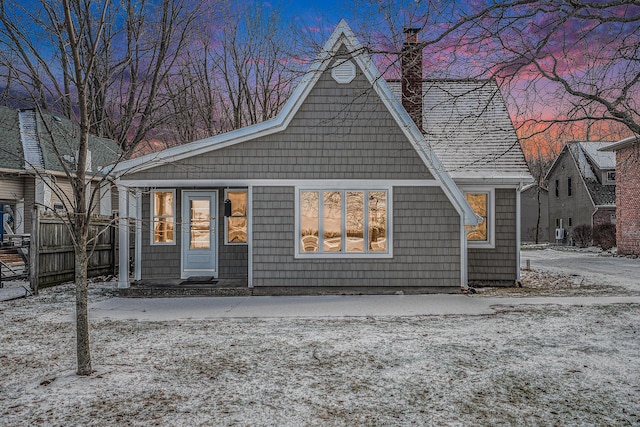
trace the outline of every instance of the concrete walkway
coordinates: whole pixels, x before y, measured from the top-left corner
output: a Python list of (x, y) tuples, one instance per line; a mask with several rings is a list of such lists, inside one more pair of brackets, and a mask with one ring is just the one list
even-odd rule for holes
[(442, 315), (477, 315), (494, 313), (497, 306), (537, 305), (572, 305), (576, 306), (614, 304), (631, 304), (640, 305), (640, 297), (557, 297), (511, 298), (436, 294), (438, 295), (394, 295), (338, 296), (218, 297), (180, 298), (113, 298), (90, 305), (90, 319), (131, 319), (153, 321), (188, 319), (243, 318), (330, 317), (407, 316)]

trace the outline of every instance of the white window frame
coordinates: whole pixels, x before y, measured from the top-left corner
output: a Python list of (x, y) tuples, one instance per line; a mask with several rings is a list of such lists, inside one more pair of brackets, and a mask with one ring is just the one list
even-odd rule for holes
[[(245, 192), (247, 199), (247, 203), (246, 210), (244, 218), (246, 219), (247, 223), (247, 242), (228, 242), (228, 219), (233, 217), (224, 217), (224, 245), (235, 246), (247, 246), (249, 239), (249, 193), (248, 188), (229, 188), (224, 190), (224, 200), (228, 199), (228, 192)], [(240, 217), (234, 217), (236, 218), (242, 218)]]
[[(608, 183), (612, 183), (615, 184), (616, 182), (616, 171), (614, 170), (612, 171), (607, 171), (606, 174), (606, 180)], [(609, 178), (613, 175), (613, 179)]]
[[(173, 246), (177, 244), (177, 212), (176, 189), (153, 189), (150, 193), (150, 244), (153, 246)], [(155, 242), (154, 237), (155, 231), (154, 224), (155, 214), (154, 216), (155, 208), (155, 193), (173, 193), (172, 201), (172, 207), (174, 223), (174, 238), (172, 242)]]
[[(316, 186), (295, 187), (295, 229), (294, 233), (295, 247), (294, 259), (355, 259), (359, 258), (368, 259), (393, 258), (393, 209), (392, 204), (393, 196), (392, 187), (343, 186), (332, 187), (320, 184)], [(300, 198), (301, 192), (308, 192), (306, 191), (323, 192), (340, 192), (344, 194), (348, 192), (385, 192), (387, 196), (386, 204), (387, 236), (387, 251), (383, 252), (329, 252), (300, 252), (301, 219)], [(342, 235), (346, 237), (345, 223), (346, 207), (346, 203), (342, 203)], [(368, 208), (365, 212), (365, 237), (368, 230)], [(345, 248), (344, 243), (341, 247)], [(320, 217), (318, 221), (322, 221)]]
[[(469, 248), (474, 248), (495, 249), (495, 243), (495, 188), (491, 187), (463, 187), (462, 190), (466, 199), (466, 194), (487, 194), (487, 240), (483, 241), (471, 240), (467, 240), (467, 244)], [(465, 229), (465, 239), (467, 234)]]

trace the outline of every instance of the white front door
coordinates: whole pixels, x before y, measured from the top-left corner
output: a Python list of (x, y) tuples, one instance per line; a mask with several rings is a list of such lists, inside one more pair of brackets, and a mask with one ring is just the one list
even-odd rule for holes
[(195, 276), (212, 276), (217, 278), (218, 274), (217, 237), (217, 191), (182, 191), (182, 267), (181, 278), (184, 279)]

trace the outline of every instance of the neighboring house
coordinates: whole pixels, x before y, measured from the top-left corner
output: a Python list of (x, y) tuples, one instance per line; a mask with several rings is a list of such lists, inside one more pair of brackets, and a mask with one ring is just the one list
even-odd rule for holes
[[(77, 149), (77, 128), (68, 119), (49, 114), (40, 115), (33, 109), (17, 110), (0, 106), (0, 202), (4, 207), (4, 226), (7, 234), (29, 234), (31, 227), (31, 213), (34, 206), (61, 210), (70, 209), (70, 202), (73, 198), (72, 188), (64, 171), (63, 162), (69, 167), (74, 168)], [(90, 153), (87, 167), (88, 177), (94, 181), (93, 188), (102, 180), (101, 168), (118, 160), (120, 151), (115, 143), (108, 139), (91, 136), (89, 141)], [(111, 215), (111, 192), (106, 185), (100, 196), (99, 213)]]
[(521, 240), (524, 242), (540, 243), (549, 241), (549, 213), (548, 209), (549, 201), (549, 193), (547, 189), (541, 186), (535, 184), (531, 184), (524, 187), (521, 192)]
[(549, 193), (549, 220), (550, 224), (549, 237), (551, 242), (564, 243), (573, 245), (572, 230), (579, 225), (588, 225), (592, 227), (606, 223), (616, 223), (615, 208), (616, 179), (614, 154), (610, 152), (603, 152), (598, 150), (612, 143), (599, 141), (588, 141), (586, 142), (567, 142), (555, 160), (545, 177)]
[[(319, 56), (276, 119), (124, 162), (115, 168), (121, 201), (127, 201), (132, 193), (138, 202), (122, 215), (120, 230), (121, 247), (126, 248), (129, 235), (127, 216), (136, 218), (134, 280), (241, 279), (257, 294), (339, 292), (438, 292), (455, 290), (474, 282), (512, 284), (519, 278), (519, 188), (532, 181), (505, 106), (494, 82), (423, 81), (417, 72), (403, 95), (420, 92), (416, 101), (427, 114), (413, 119), (401, 103), (402, 89), (385, 81), (344, 20), (336, 28)], [(415, 33), (410, 32), (405, 48), (417, 53)], [(125, 268), (119, 276), (119, 288), (131, 285)], [(127, 264), (130, 254), (120, 251), (121, 266)], [(405, 64), (405, 74), (416, 70)]]
[(617, 249), (619, 254), (631, 254), (640, 255), (640, 137), (632, 136), (601, 148), (601, 151), (615, 152), (616, 162), (615, 180), (617, 184), (616, 195), (616, 233)]

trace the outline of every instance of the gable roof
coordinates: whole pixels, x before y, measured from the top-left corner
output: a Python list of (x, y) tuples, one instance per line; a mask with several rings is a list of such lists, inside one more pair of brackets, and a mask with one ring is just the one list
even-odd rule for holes
[[(587, 189), (594, 206), (610, 206), (615, 205), (615, 185), (602, 185), (601, 178), (596, 173), (596, 169), (603, 169), (596, 164), (589, 154), (600, 147), (609, 143), (588, 141), (588, 142), (571, 141), (566, 143), (545, 176), (546, 181), (558, 164), (562, 156), (569, 155), (576, 166), (581, 178)], [(603, 160), (599, 158), (605, 165), (607, 160)], [(606, 169), (614, 169), (612, 168), (603, 168)]]
[[(454, 179), (470, 178), (499, 179), (510, 179), (527, 182), (533, 181), (504, 101), (495, 80), (461, 80), (440, 79), (423, 81), (423, 127), (426, 140)], [(398, 100), (402, 98), (402, 88), (401, 81), (392, 80), (389, 84)]]
[(426, 142), (419, 130), (399, 101), (393, 94), (367, 53), (345, 21), (341, 20), (318, 56), (280, 112), (275, 118), (261, 123), (143, 156), (120, 163), (114, 167), (115, 175), (120, 177), (167, 163), (195, 156), (282, 131), (287, 127), (320, 77), (328, 68), (330, 63), (342, 46), (346, 47), (352, 58), (360, 68), (406, 137), (436, 180), (440, 182), (445, 193), (460, 213), (464, 213), (465, 224), (476, 224), (478, 219), (461, 192), (447, 172), (437, 156)]
[[(0, 140), (2, 144), (0, 151), (0, 168), (10, 169), (18, 171), (39, 170), (54, 172), (64, 172), (63, 166), (59, 159), (59, 155), (68, 161), (73, 162), (76, 156), (78, 143), (76, 137), (78, 129), (70, 120), (47, 113), (40, 114), (34, 109), (15, 110), (7, 107), (0, 107)], [(89, 139), (89, 149), (91, 153), (92, 172), (98, 172), (101, 168), (118, 160), (121, 152), (115, 141), (90, 134)]]
[(615, 153), (608, 151), (599, 151), (612, 144), (611, 142), (597, 141), (591, 141), (589, 142), (579, 143), (587, 156), (600, 170), (615, 169)]

